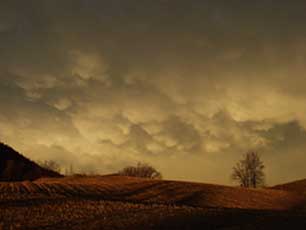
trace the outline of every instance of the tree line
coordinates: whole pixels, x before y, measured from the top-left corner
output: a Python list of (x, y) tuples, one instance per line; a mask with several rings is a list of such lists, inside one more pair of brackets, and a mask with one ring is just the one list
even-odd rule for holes
[[(264, 185), (265, 181), (264, 164), (257, 152), (252, 152), (252, 151), (245, 154), (241, 160), (234, 166), (232, 170), (231, 179), (242, 187), (250, 188), (248, 187), (256, 188)], [(145, 163), (137, 163), (137, 166), (129, 166), (125, 167), (117, 173), (118, 175), (125, 176), (146, 178), (153, 179), (162, 179), (162, 174), (156, 168), (149, 164)], [(43, 167), (60, 173), (61, 167), (56, 161), (50, 160), (38, 162)], [(71, 175), (75, 174), (71, 164), (69, 169), (65, 171), (65, 175)]]

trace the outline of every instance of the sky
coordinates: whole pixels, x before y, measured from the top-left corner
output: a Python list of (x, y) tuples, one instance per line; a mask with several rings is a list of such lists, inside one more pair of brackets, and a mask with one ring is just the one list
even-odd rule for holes
[(165, 179), (182, 180), (224, 184), (231, 184), (230, 175), (234, 165), (247, 151), (257, 151), (264, 162), (268, 186), (306, 177), (306, 59), (306, 3), (302, 1), (259, 1), (151, 0), (30, 0), (26, 1), (0, 0), (0, 141), (7, 143), (33, 160), (56, 160), (63, 168), (72, 166), (76, 172), (109, 174), (139, 162), (146, 162), (157, 168)]

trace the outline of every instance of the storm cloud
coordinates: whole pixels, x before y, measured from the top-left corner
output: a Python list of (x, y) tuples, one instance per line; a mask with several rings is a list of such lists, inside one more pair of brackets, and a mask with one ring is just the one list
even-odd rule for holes
[(247, 150), (257, 150), (267, 164), (268, 183), (272, 184), (305, 177), (306, 171), (300, 163), (306, 161), (305, 147), (306, 139), (306, 43), (305, 16), (306, 4), (301, 1), (258, 1), (254, 2), (238, 1), (133, 0), (91, 1), (80, 0), (10, 1), (3, 0), (0, 4), (0, 140), (9, 144), (35, 160), (51, 159), (60, 162), (65, 168), (71, 165), (81, 172), (111, 173), (126, 165), (141, 161), (148, 162), (159, 168), (165, 178), (189, 180), (217, 183), (230, 183), (229, 176), (233, 165)]

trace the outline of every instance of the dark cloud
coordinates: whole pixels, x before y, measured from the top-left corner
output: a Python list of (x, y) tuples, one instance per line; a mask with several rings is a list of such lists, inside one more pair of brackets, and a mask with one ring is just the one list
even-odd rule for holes
[(270, 180), (280, 181), (288, 181), (293, 180), (290, 178), (304, 178), (303, 163), (305, 159), (306, 137), (306, 132), (304, 128), (296, 121), (290, 121), (288, 122), (279, 124), (277, 123), (265, 130), (260, 130), (260, 135), (265, 138), (267, 143), (265, 147), (260, 149), (266, 161), (267, 170), (270, 175)]
[(292, 121), (287, 123), (275, 124), (274, 126), (267, 130), (263, 131), (261, 131), (263, 137), (267, 139), (270, 144), (270, 148), (280, 149), (288, 151), (291, 149), (299, 148), (302, 144), (303, 147), (305, 142), (306, 144), (306, 132), (304, 128), (300, 126), (300, 124), (296, 121)]
[[(250, 149), (256, 149), (262, 152), (270, 165), (271, 183), (302, 177), (305, 173), (298, 163), (305, 161), (304, 149), (306, 121), (305, 66), (306, 35), (304, 25), (306, 4), (301, 1), (258, 1), (254, 2), (228, 1), (143, 0), (87, 1), (83, 0), (43, 1), (0, 1), (0, 138), (34, 157), (58, 159), (64, 165), (77, 158), (76, 166), (83, 170), (93, 168), (103, 173), (118, 169), (124, 165), (138, 161), (149, 161), (158, 166), (167, 177), (172, 178), (228, 183), (228, 175), (232, 166), (242, 153)], [(286, 176), (277, 168), (281, 165), (285, 167)], [(288, 160), (297, 167), (289, 168)]]
[(192, 124), (189, 124), (183, 121), (177, 116), (172, 116), (162, 123), (162, 131), (157, 134), (157, 139), (161, 141), (165, 145), (171, 149), (174, 154), (181, 151), (191, 153), (197, 153), (201, 152), (202, 143), (203, 141), (200, 133), (194, 128)]

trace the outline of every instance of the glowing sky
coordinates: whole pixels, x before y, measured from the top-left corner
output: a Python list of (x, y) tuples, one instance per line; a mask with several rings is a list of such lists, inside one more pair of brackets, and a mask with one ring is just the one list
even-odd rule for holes
[(72, 164), (76, 171), (85, 172), (111, 173), (138, 161), (148, 162), (160, 170), (165, 178), (229, 184), (232, 165), (248, 150), (257, 150), (265, 161), (268, 185), (306, 177), (306, 47), (306, 3), (302, 1), (278, 1), (132, 0), (60, 0), (24, 1), (0, 0), (0, 139), (35, 160), (50, 159), (56, 160), (64, 167)]

